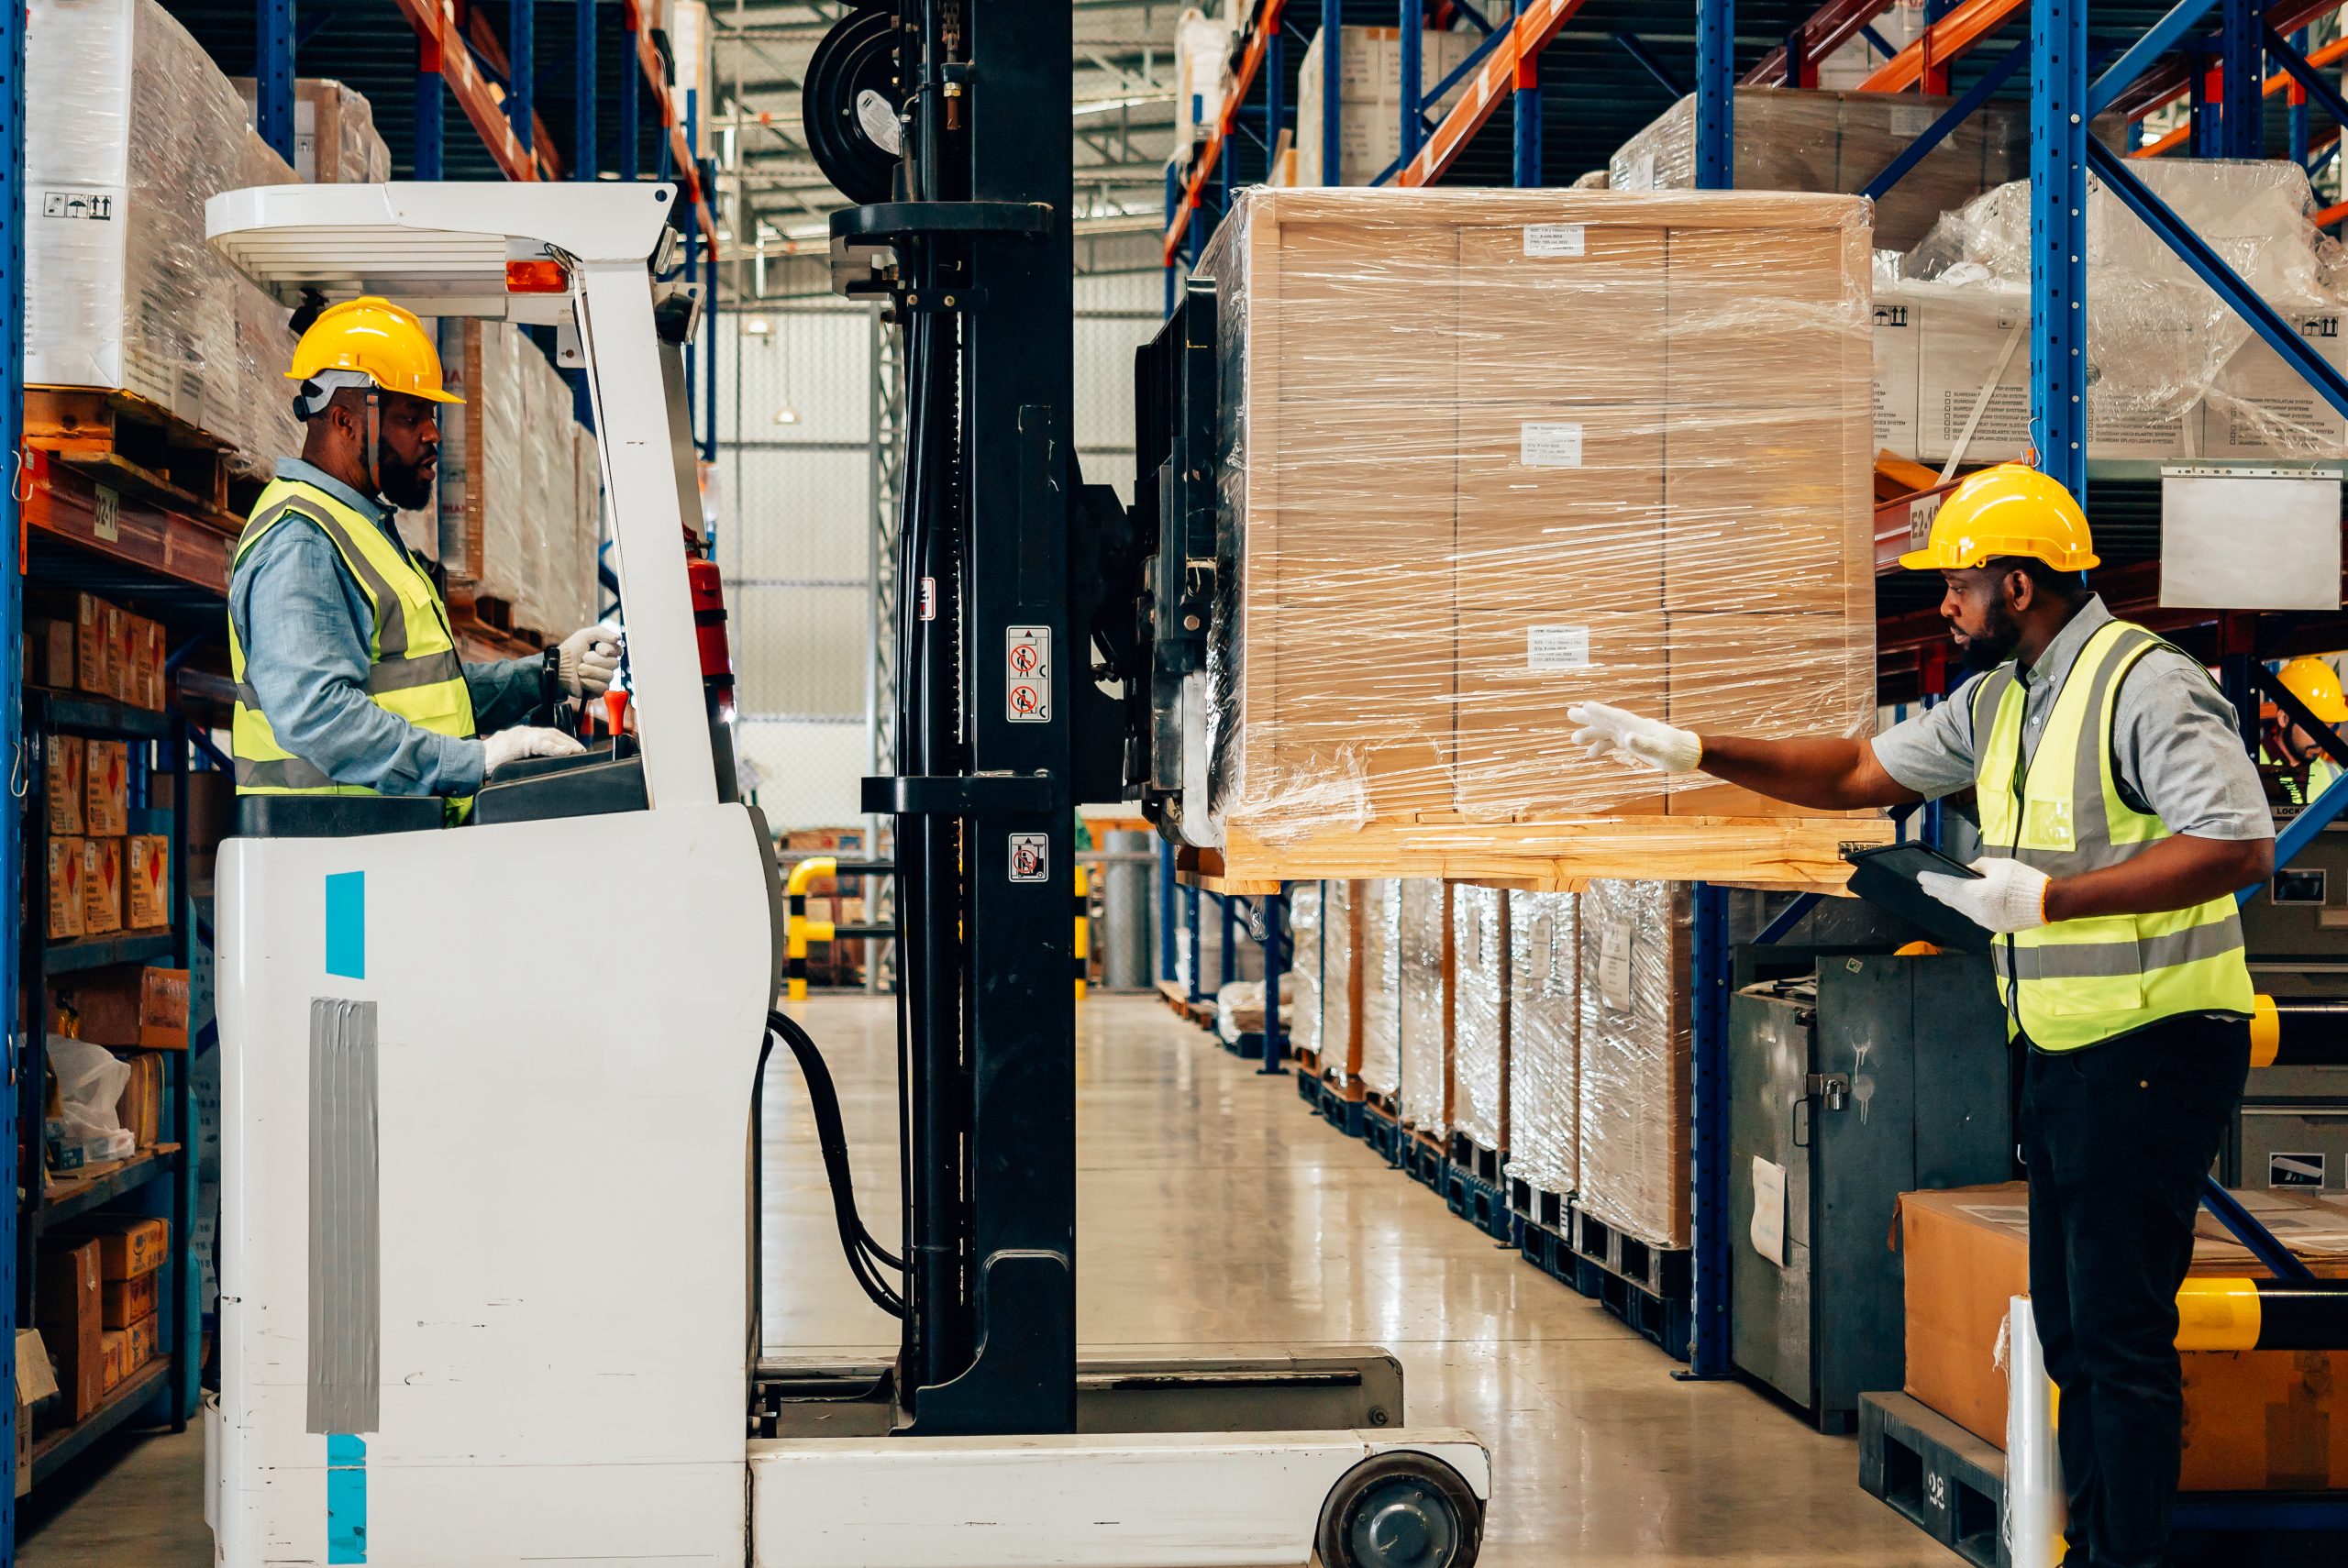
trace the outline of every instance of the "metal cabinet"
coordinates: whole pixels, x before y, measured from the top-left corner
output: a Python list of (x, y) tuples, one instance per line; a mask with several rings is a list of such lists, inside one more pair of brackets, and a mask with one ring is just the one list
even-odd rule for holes
[(2003, 1181), (2012, 1174), (2010, 1055), (1988, 958), (1976, 955), (1821, 955), (1815, 976), (1749, 986), (1732, 997), (1729, 1019), (1733, 1351), (1737, 1366), (1801, 1407), (1823, 1430), (1850, 1430), (1861, 1392), (1901, 1387), (1904, 1374), (1901, 1258), (1889, 1242), (1899, 1193)]

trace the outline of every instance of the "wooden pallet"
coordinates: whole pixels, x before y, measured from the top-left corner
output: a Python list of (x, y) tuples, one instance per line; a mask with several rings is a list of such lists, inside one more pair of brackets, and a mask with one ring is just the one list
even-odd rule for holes
[(143, 496), (223, 535), (235, 536), (245, 522), (230, 496), (229, 444), (134, 392), (106, 389), (37, 386), (25, 389), (25, 444), (86, 473), (109, 491)]
[(1877, 815), (1834, 817), (1652, 817), (1549, 823), (1470, 823), (1461, 820), (1377, 821), (1353, 830), (1327, 831), (1275, 845), (1232, 826), (1221, 853), (1187, 847), (1178, 852), (1178, 872), (1185, 882), (1224, 894), (1257, 895), (1277, 892), (1284, 882), (1326, 879), (1432, 878), (1531, 891), (1571, 891), (1596, 878), (1693, 880), (1773, 890), (1843, 892), (1850, 867), (1841, 856), (1844, 845), (1889, 844), (1893, 826)]
[(1445, 1140), (1424, 1131), (1405, 1127), (1401, 1133), (1400, 1163), (1412, 1177), (1439, 1194), (1445, 1190), (1445, 1180), (1448, 1164)]
[(1919, 1527), (1934, 1540), (1977, 1568), (2003, 1568), (2009, 1558), (2000, 1538), (2006, 1460), (2003, 1452), (1903, 1393), (1862, 1393), (1859, 1403), (1860, 1483), (1863, 1489)]

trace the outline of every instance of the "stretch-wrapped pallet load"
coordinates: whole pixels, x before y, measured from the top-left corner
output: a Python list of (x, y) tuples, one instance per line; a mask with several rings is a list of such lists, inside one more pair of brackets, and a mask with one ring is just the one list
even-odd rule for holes
[(1581, 999), (1578, 1096), (1580, 1204), (1594, 1218), (1655, 1247), (1683, 1248), (1689, 1244), (1690, 1176), (1690, 902), (1687, 884), (1647, 881), (1597, 880), (1582, 890), (1579, 902)]
[(1453, 962), (1451, 912), (1447, 888), (1438, 880), (1412, 879), (1401, 882), (1399, 928), (1400, 1036), (1398, 1109), (1404, 1124), (1439, 1139), (1449, 1132)]
[(1580, 977), (1578, 895), (1567, 892), (1542, 893), (1515, 892), (1510, 898), (1509, 1052), (1506, 1085), (1509, 1138), (1507, 1176), (1538, 1191), (1560, 1198), (1570, 1196), (1579, 1184), (1578, 1121)]
[[(2348, 455), (2348, 423), (2124, 204), (2091, 180), (2088, 205), (2088, 457), (2097, 460), (2334, 458)], [(1874, 356), (1880, 396), (1877, 434), (1879, 446), (1919, 461), (1983, 463), (2025, 457), (2029, 447), (2031, 196), (2026, 182), (1999, 186), (1945, 215), (1905, 257), (1879, 256)], [(2316, 202), (2306, 172), (2287, 160), (2136, 160), (2131, 168), (2325, 359), (2348, 370), (2342, 248), (2311, 223)]]
[[(294, 150), (293, 166), (296, 179), (305, 183), (381, 183), (392, 178), (388, 146), (376, 128), (370, 100), (337, 80), (298, 77), (294, 83)], [(246, 105), (248, 115), (258, 120), (257, 86), (252, 77), (238, 77), (234, 82)]]
[(183, 27), (152, 0), (32, 0), (28, 8), (25, 379), (37, 385), (127, 392), (222, 440), (238, 469), (260, 472), (282, 451), (291, 400), (282, 364), (265, 366), (241, 350), (246, 324), (286, 317), (205, 241), (205, 202), (223, 190), (293, 181), (294, 173), (248, 132), (245, 106), (234, 85)]
[(1510, 1026), (1508, 986), (1510, 895), (1503, 891), (1462, 884), (1452, 888), (1455, 966), (1453, 1053), (1452, 1128), (1486, 1151), (1506, 1152), (1503, 1092)]
[(1323, 890), (1324, 939), (1321, 1070), (1323, 1077), (1350, 1088), (1358, 1070), (1362, 994), (1361, 931), (1356, 913), (1359, 884), (1339, 879), (1318, 884)]
[[(1590, 822), (1689, 817), (1675, 841), (1729, 859), (1714, 874), (1758, 880), (1771, 868), (1743, 859), (1741, 826), (1708, 837), (1714, 821), (1799, 813), (1697, 773), (1676, 778), (1590, 758), (1571, 743), (1570, 703), (1596, 698), (1687, 725), (1761, 736), (1871, 732), (1875, 711), (1869, 257), (1866, 203), (1839, 195), (1377, 190), (1249, 190), (1218, 228), (1202, 266), (1218, 289), (1225, 551), (1211, 640), (1211, 818), (1231, 867), (1320, 877), (1322, 858), (1368, 858), (1372, 843), (1412, 874), (1526, 881), (1555, 853), (1530, 825)], [(1528, 870), (1480, 856), (1527, 844)]]
[(1356, 912), (1361, 925), (1361, 1080), (1368, 1093), (1392, 1099), (1401, 1084), (1401, 911), (1403, 884), (1391, 878), (1356, 883), (1359, 902)]
[(571, 389), (532, 339), (505, 324), (467, 319), (441, 324), (443, 372), (456, 380), (466, 403), (444, 406), (439, 523), (440, 558), (453, 581), (465, 586), (477, 608), (483, 599), (500, 602), (511, 629), (559, 639), (593, 616), (594, 552), (600, 531), (600, 502), (585, 495), (580, 431), (574, 420)]
[[(1366, 187), (1399, 158), (1403, 109), (1401, 81), (1402, 34), (1398, 27), (1346, 26), (1340, 28), (1339, 178), (1330, 183)], [(1324, 184), (1324, 118), (1323, 101), (1324, 32), (1314, 32), (1298, 77), (1297, 182), (1301, 187)], [(1428, 29), (1421, 34), (1421, 94), (1431, 93), (1473, 53), (1481, 34)], [(1426, 105), (1425, 112), (1438, 121), (1465, 95), (1470, 84), (1463, 79), (1436, 102)]]
[(1295, 1053), (1318, 1055), (1322, 1047), (1324, 988), (1324, 900), (1321, 884), (1304, 884), (1291, 890), (1288, 901), (1289, 928), (1292, 941), (1292, 1010), (1294, 1026), (1290, 1042)]

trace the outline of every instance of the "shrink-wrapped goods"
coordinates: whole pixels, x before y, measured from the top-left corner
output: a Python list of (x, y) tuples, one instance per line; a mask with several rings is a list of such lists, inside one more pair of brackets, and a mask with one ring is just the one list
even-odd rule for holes
[(1673, 778), (1589, 757), (1571, 742), (1570, 703), (1596, 698), (1685, 724), (1750, 734), (1865, 734), (1874, 727), (1870, 273), (1866, 203), (1839, 195), (1378, 190), (1249, 191), (1218, 229), (1201, 266), (1218, 290), (1224, 528), (1210, 646), (1209, 835), (1258, 871), (1378, 824), (1584, 823), (1596, 819), (1800, 814), (1699, 774)]
[(1183, 9), (1178, 20), (1175, 45), (1174, 158), (1185, 160), (1195, 143), (1211, 136), (1219, 122), (1229, 76), (1228, 61), (1234, 35), (1229, 23), (1209, 17), (1194, 7)]
[(1578, 1053), (1578, 1184), (1581, 1208), (1597, 1220), (1654, 1247), (1682, 1248), (1689, 1244), (1690, 1164), (1690, 901), (1688, 885), (1654, 881), (1592, 881), (1580, 894), (1580, 1036)]
[(1485, 1151), (1503, 1152), (1504, 1065), (1508, 1058), (1510, 1021), (1508, 999), (1510, 894), (1487, 888), (1461, 885), (1453, 888), (1454, 1007), (1452, 1094), (1452, 1127)]
[(1288, 924), (1291, 941), (1293, 984), (1290, 990), (1293, 1024), (1289, 1043), (1297, 1054), (1318, 1055), (1322, 1046), (1324, 988), (1324, 903), (1322, 885), (1313, 882), (1292, 889), (1288, 897)]
[(452, 578), (474, 597), (503, 602), (511, 627), (559, 639), (593, 617), (596, 541), (600, 534), (600, 481), (593, 441), (574, 422), (571, 388), (534, 341), (519, 330), (498, 322), (449, 320), (440, 328), (444, 369), (467, 402), (444, 407), (439, 504), (439, 557)]
[(1319, 884), (1323, 890), (1324, 939), (1321, 1068), (1324, 1078), (1346, 1086), (1357, 1072), (1361, 1042), (1359, 1022), (1362, 999), (1362, 939), (1357, 912), (1360, 883), (1333, 880)]
[[(298, 77), (294, 83), (294, 149), (293, 167), (296, 179), (305, 183), (381, 183), (392, 178), (388, 146), (376, 128), (371, 103), (364, 95), (337, 80)], [(234, 82), (246, 105), (248, 116), (258, 118), (257, 86), (252, 77), (238, 77)]]
[(1451, 909), (1445, 883), (1413, 878), (1401, 883), (1399, 926), (1400, 1039), (1398, 1106), (1404, 1124), (1439, 1139), (1449, 1132), (1453, 962)]
[(1364, 1088), (1370, 1094), (1392, 1098), (1400, 1088), (1401, 973), (1402, 884), (1391, 878), (1355, 883), (1359, 901), (1356, 913), (1361, 926), (1360, 957), (1362, 967), (1360, 1034), (1362, 1053), (1360, 1074)]
[(1578, 1182), (1578, 1121), (1580, 968), (1577, 893), (1516, 893), (1510, 898), (1509, 1056), (1506, 1085), (1509, 1132), (1507, 1175), (1537, 1191), (1561, 1198), (1571, 1195)]
[[(1367, 186), (1399, 158), (1402, 120), (1401, 30), (1396, 27), (1346, 26), (1340, 28), (1339, 176), (1329, 184)], [(1296, 184), (1305, 186), (1324, 185), (1324, 32), (1314, 32), (1298, 77)], [(1427, 30), (1421, 34), (1421, 95), (1428, 95), (1473, 54), (1481, 35), (1466, 31)], [(1437, 121), (1468, 93), (1472, 83), (1465, 77), (1424, 107), (1427, 115)]]

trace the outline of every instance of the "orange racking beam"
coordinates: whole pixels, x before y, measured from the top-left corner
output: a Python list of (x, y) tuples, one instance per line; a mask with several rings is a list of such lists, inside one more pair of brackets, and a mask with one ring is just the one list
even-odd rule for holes
[(1223, 105), (1215, 127), (1187, 181), (1164, 239), (1163, 263), (1174, 266), (1193, 212), (1197, 211), (1203, 190), (1222, 155), (1224, 143), (1235, 127), (1237, 116), (1268, 52), (1269, 41), (1280, 26), (1286, 0), (1262, 0), (1262, 8)]
[(1459, 102), (1429, 135), (1418, 156), (1396, 176), (1395, 184), (1406, 187), (1428, 185), (1444, 173), (1501, 104), (1514, 93), (1523, 65), (1529, 78), (1543, 50), (1580, 7), (1583, 0), (1527, 0), (1512, 25), (1509, 39), (1491, 49)]
[(515, 137), (495, 92), (475, 63), (472, 53), (458, 29), (447, 0), (393, 0), (424, 45), (427, 58), (437, 54), (441, 75), (493, 159), (508, 180), (525, 181), (539, 179), (539, 170)]
[(2026, 9), (2028, 0), (1965, 0), (1858, 85), (1861, 92), (1895, 93), (1921, 86), (1928, 73), (1935, 73), (1995, 31), (2016, 12)]
[[(1833, 0), (1802, 24), (1805, 59), (1813, 68), (1857, 36), (1890, 6), (1891, 0)], [(1747, 86), (1786, 86), (1787, 51), (1782, 44), (1764, 56), (1737, 83)]]
[[(2184, 143), (2189, 138), (2190, 126), (2180, 126), (2132, 153), (2132, 157), (2142, 158), (2158, 155)], [(2343, 39), (2309, 52), (2307, 62), (2319, 68), (2348, 57), (2348, 39)], [(2303, 100), (2303, 92), (2294, 87), (2294, 79), (2286, 72), (2268, 76), (2263, 85), (2263, 97), (2272, 97), (2288, 88), (2292, 88), (2292, 100), (2295, 104)], [(2153, 112), (2148, 107), (2143, 113)]]
[(660, 108), (661, 125), (668, 130), (673, 163), (686, 193), (697, 211), (701, 233), (713, 256), (717, 255), (717, 226), (700, 177), (699, 167), (677, 121), (671, 92), (659, 51), (652, 43), (641, 0), (623, 0), (625, 23), (636, 39), (638, 62)]
[[(2133, 121), (2187, 94), (2190, 84), (2187, 62), (2173, 56), (2155, 64), (2119, 96), (2112, 108)], [(2295, 0), (2290, 5), (2278, 1), (2267, 14), (2268, 24), (2286, 37), (2307, 25), (2339, 9), (2339, 0)]]

